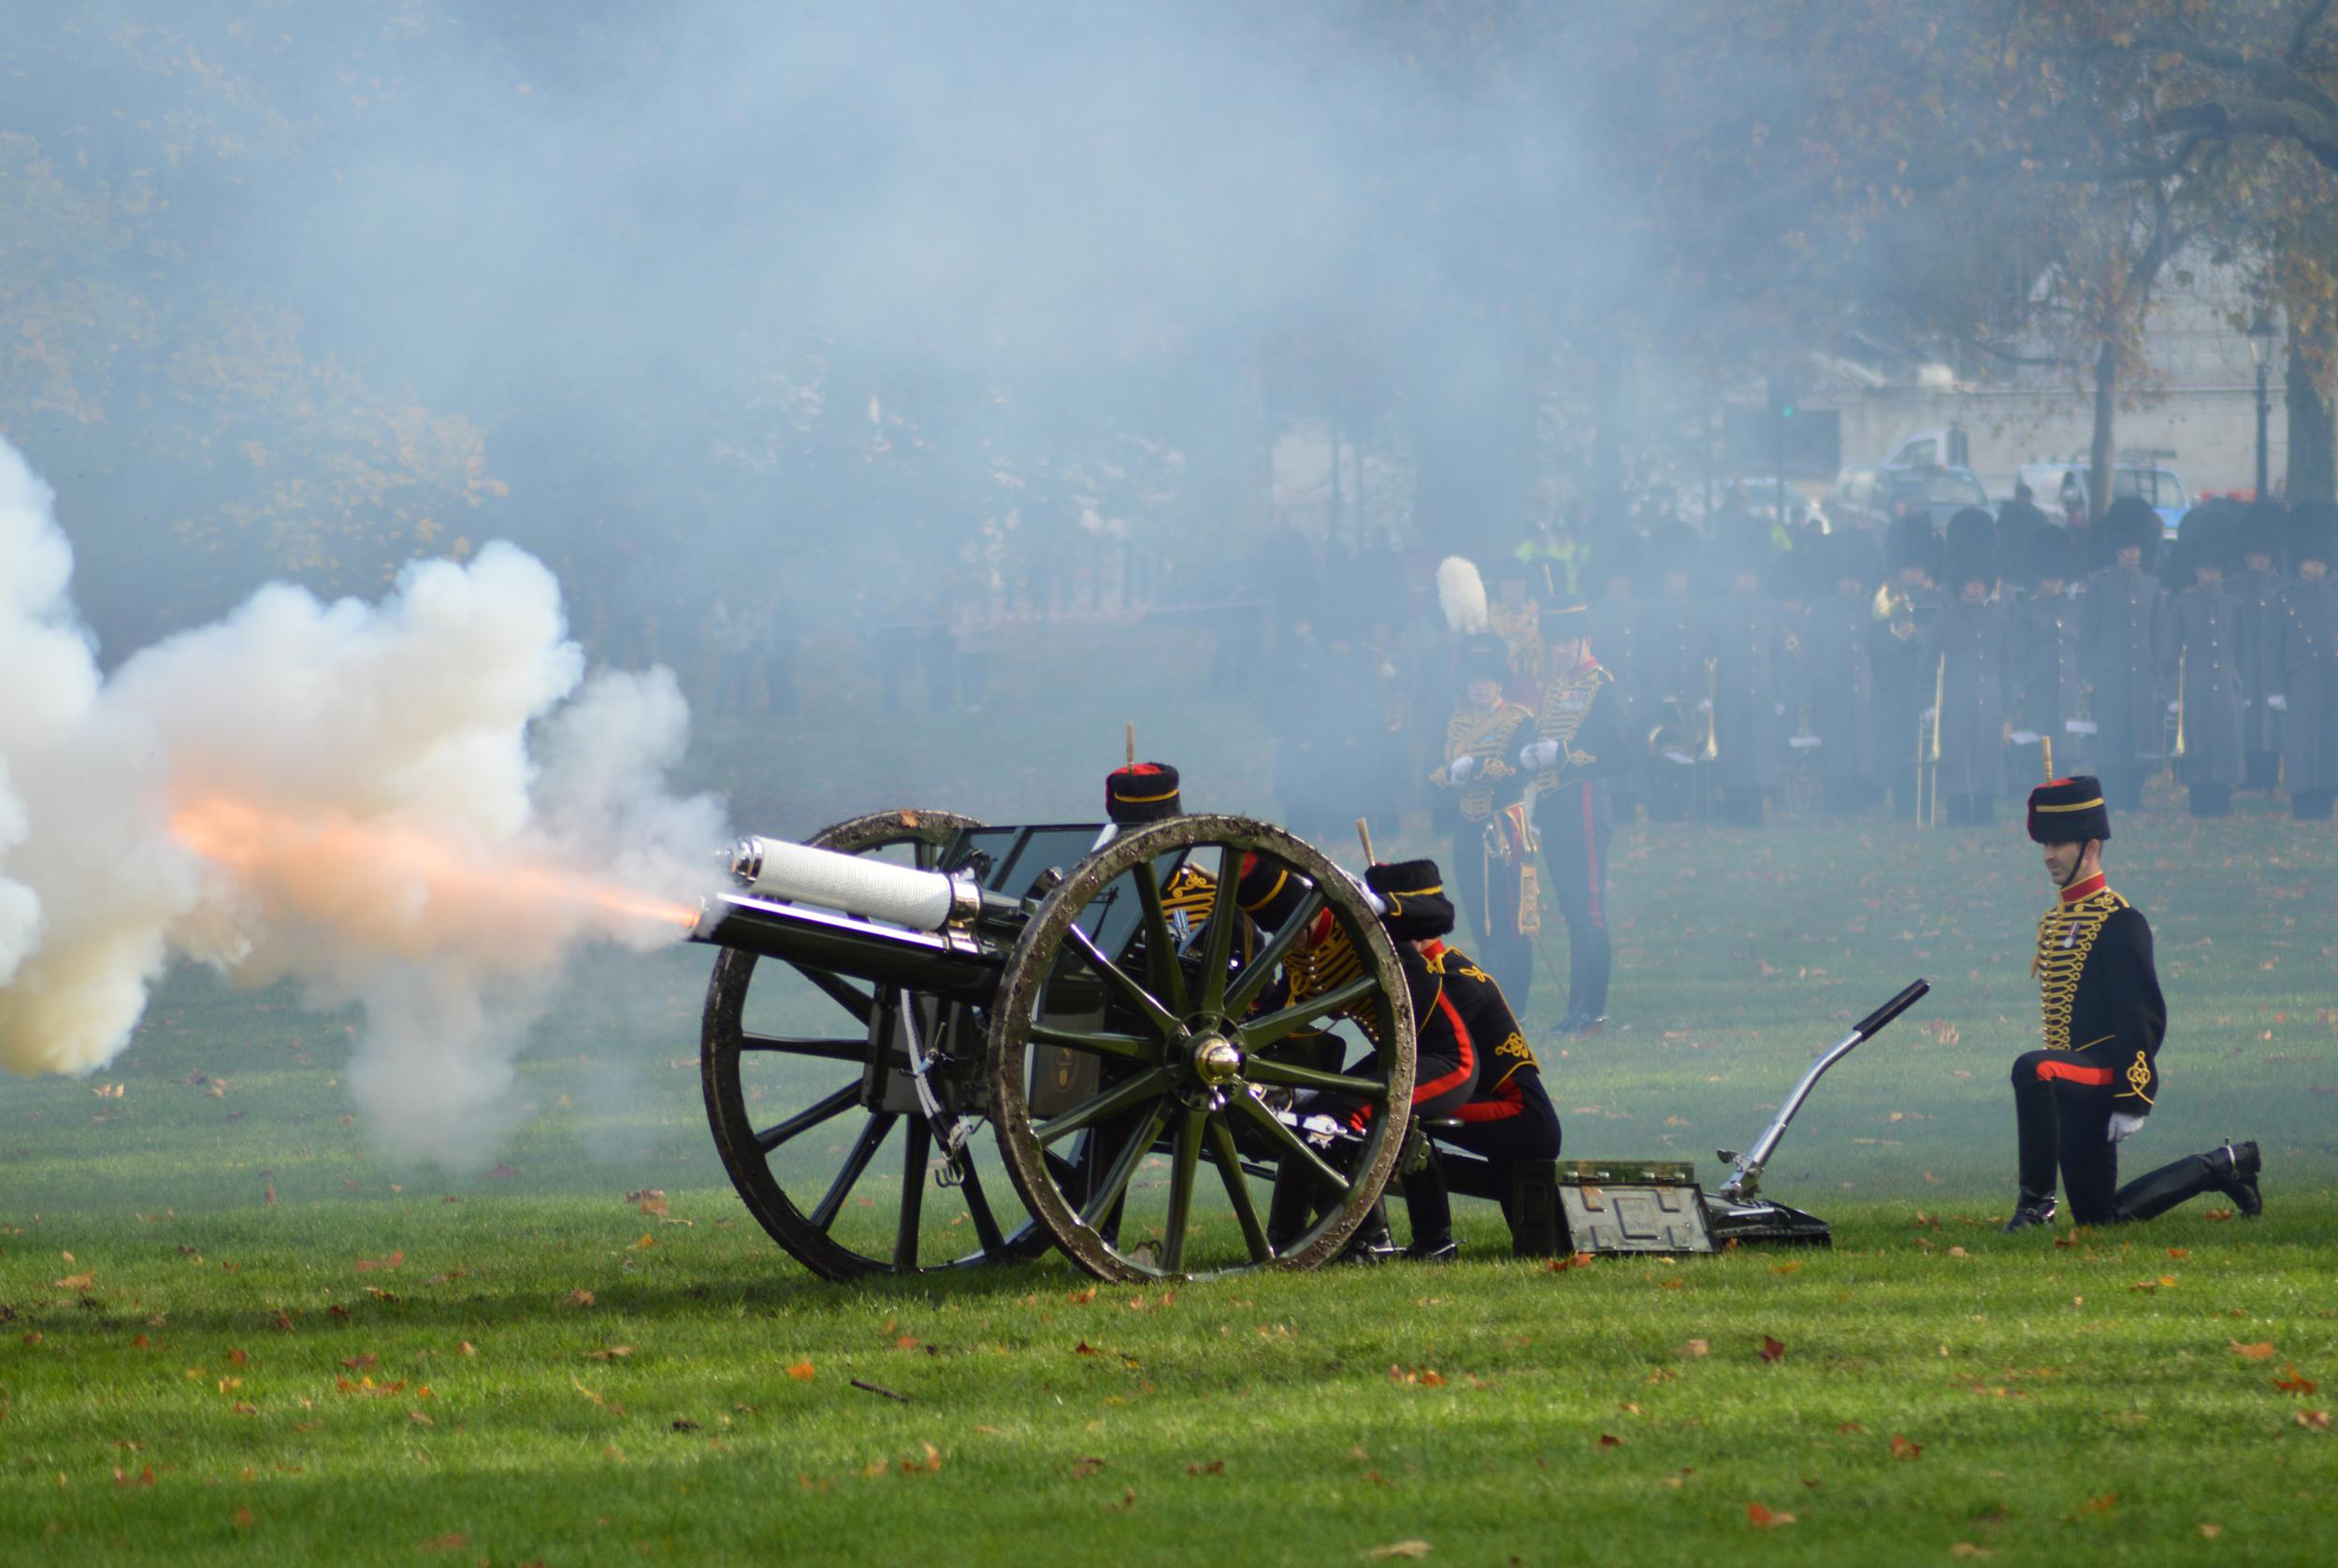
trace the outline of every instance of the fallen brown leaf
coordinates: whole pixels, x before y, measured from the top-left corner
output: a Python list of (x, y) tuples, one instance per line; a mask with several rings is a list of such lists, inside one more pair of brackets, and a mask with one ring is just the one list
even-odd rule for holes
[(1786, 1349), (1785, 1344), (1767, 1334), (1763, 1338), (1759, 1351), (1759, 1359), (1765, 1362), (1773, 1363), (1782, 1359)]
[(1776, 1511), (1758, 1502), (1747, 1503), (1746, 1512), (1749, 1525), (1753, 1528), (1765, 1531), (1793, 1525), (1797, 1521), (1796, 1516), (1790, 1512)]
[(90, 1288), (94, 1282), (94, 1270), (58, 1279), (52, 1283), (55, 1288), (77, 1290)]
[(2286, 1370), (2286, 1375), (2274, 1380), (2274, 1387), (2281, 1391), (2310, 1395), (2316, 1390), (2316, 1383), (2300, 1374), (2292, 1363)]
[(1075, 1459), (1070, 1468), (1070, 1476), (1075, 1479), (1084, 1479), (1094, 1475), (1106, 1466), (1106, 1460), (1101, 1457), (1088, 1456)]
[(1190, 1476), (1221, 1475), (1226, 1472), (1226, 1461), (1222, 1459), (1217, 1459), (1205, 1462), (1189, 1462), (1185, 1470)]
[(2276, 1352), (2274, 1345), (2269, 1342), (2247, 1344), (2232, 1340), (2230, 1346), (2233, 1353), (2246, 1359), (2257, 1360), (2270, 1359)]
[(1382, 1561), (1401, 1559), (1415, 1560), (1425, 1558), (1433, 1549), (1429, 1541), (1419, 1539), (1408, 1539), (1368, 1549), (1364, 1555), (1367, 1560)]
[(1923, 1451), (1923, 1446), (1911, 1441), (1903, 1435), (1895, 1433), (1890, 1440), (1890, 1450), (1894, 1457), (1910, 1460), (1919, 1458)]
[(2223, 1532), (2220, 1524), (2202, 1522), (2198, 1527), (2198, 1532), (2202, 1538), (2212, 1540), (2219, 1538)]
[(2329, 1431), (2331, 1424), (2331, 1416), (2327, 1410), (2300, 1410), (2294, 1414), (2296, 1424), (2310, 1430)]
[(1710, 1355), (1710, 1342), (1702, 1338), (1691, 1338), (1683, 1343), (1677, 1353), (1681, 1359), (1701, 1359)]
[(792, 1379), (808, 1382), (815, 1377), (815, 1368), (813, 1362), (807, 1359), (789, 1366), (787, 1373)]

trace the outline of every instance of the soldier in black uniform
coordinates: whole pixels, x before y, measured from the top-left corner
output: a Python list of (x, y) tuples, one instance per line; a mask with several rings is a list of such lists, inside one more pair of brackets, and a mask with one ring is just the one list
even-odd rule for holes
[(1715, 542), (1720, 563), (1716, 575), (1725, 588), (1708, 608), (1714, 669), (1712, 718), (1723, 820), (1742, 827), (1761, 827), (1769, 794), (1781, 784), (1782, 729), (1785, 626), (1776, 606), (1763, 589), (1770, 554), (1761, 542), (1741, 538)]
[(2287, 527), (2287, 510), (2278, 501), (2263, 500), (2249, 504), (2239, 524), (2240, 570), (2226, 579), (2235, 602), (2244, 703), (2244, 788), (2269, 791), (2278, 788), (2284, 716), (2267, 698), (2284, 689), (2281, 664), (2287, 582), (2279, 568)]
[(1708, 659), (1710, 650), (1702, 604), (1691, 594), (1692, 566), (1700, 548), (1695, 533), (1677, 520), (1660, 524), (1649, 537), (1648, 558), (1661, 588), (1639, 614), (1640, 735), (1663, 727), (1671, 731), (1674, 744), (1660, 752), (1644, 749), (1649, 815), (1652, 821), (1678, 823), (1697, 814), (1705, 770), (1694, 752), (1700, 749), (1710, 719)]
[[(2084, 717), (2077, 654), (2077, 606), (2070, 590), (2078, 566), (2075, 543), (2062, 527), (2047, 525), (2030, 533), (2027, 564), (2028, 595), (2010, 613), (2013, 742), (2016, 750), (2035, 746), (2071, 771), (2085, 764), (2088, 722)], [(2026, 764), (2015, 763), (2013, 776), (2038, 777)]]
[[(1469, 1094), (1439, 1118), (1424, 1113), (1423, 1119), (1458, 1119), (1461, 1125), (1436, 1128), (1436, 1138), (1489, 1158), (1501, 1189), (1508, 1189), (1512, 1161), (1556, 1158), (1560, 1149), (1560, 1125), (1517, 1018), (1494, 977), (1441, 940), (1452, 928), (1452, 910), (1443, 896), (1442, 876), (1434, 861), (1377, 864), (1366, 871), (1366, 883), (1388, 905), (1384, 922), (1411, 977), (1416, 958), (1423, 983), (1434, 985), (1434, 999), (1419, 1015), (1453, 1055), (1474, 1056), (1479, 1067)], [(1433, 1150), (1428, 1160), (1401, 1178), (1412, 1234), (1407, 1256), (1439, 1261), (1453, 1256), (1450, 1198)]]
[(2094, 1224), (2149, 1218), (2204, 1191), (2223, 1192), (2244, 1216), (2260, 1213), (2258, 1144), (2248, 1142), (2186, 1158), (2121, 1187), (2117, 1183), (2117, 1144), (2143, 1127), (2159, 1089), (2155, 1059), (2166, 1029), (2167, 1011), (2154, 968), (2151, 933), (2145, 917), (2108, 886), (2099, 858), (2111, 831), (2108, 812), (2098, 780), (2081, 775), (2041, 784), (2029, 796), (2028, 830), (2060, 895), (2040, 922), (2032, 969), (2041, 984), (2043, 1048), (2017, 1057), (2012, 1072), (2019, 1140), (2019, 1199), (2007, 1231), (2051, 1224), (2056, 1216), (2057, 1165), (2076, 1223)]
[(1869, 652), (1873, 595), (1882, 574), (1874, 546), (1863, 535), (1840, 530), (1818, 541), (1818, 574), (1833, 590), (1814, 597), (1801, 655), (1811, 731), (1819, 742), (1813, 765), (1821, 779), (1822, 807), (1830, 817), (1861, 814), (1873, 805), (1876, 788), (1875, 692)]
[(1607, 700), (1614, 684), (1583, 637), (1584, 607), (1580, 597), (1568, 597), (1545, 607), (1542, 621), (1546, 637), (1546, 683), (1531, 739), (1516, 754), (1518, 765), (1530, 774), (1534, 818), (1550, 889), (1567, 927), (1569, 941), (1569, 990), (1561, 1032), (1594, 1033), (1604, 1021), (1611, 959), (1607, 917), (1608, 846), (1613, 828), (1608, 780), (1627, 767), (1632, 741), (1616, 703)]
[(1926, 658), (1918, 634), (1940, 611), (1935, 577), (1940, 568), (1938, 538), (1924, 514), (1895, 516), (1885, 538), (1885, 586), (1879, 608), (1884, 612), (1869, 632), (1869, 660), (1874, 678), (1879, 781), (1889, 788), (1894, 816), (1912, 820), (1917, 813), (1920, 716), (1931, 704), (1936, 683), (1937, 661)]
[[(1474, 1095), (1480, 1074), (1479, 1050), (1456, 1004), (1445, 995), (1444, 976), (1433, 971), (1414, 942), (1450, 932), (1455, 913), (1434, 861), (1371, 866), (1364, 880), (1384, 905), (1381, 918), (1393, 942), (1415, 1020), (1416, 1063), (1410, 1112), (1418, 1118), (1452, 1118)], [(1284, 971), (1255, 1003), (1255, 1012), (1268, 1014), (1348, 982), (1363, 972), (1363, 960), (1327, 909), (1284, 961)], [(1310, 889), (1304, 878), (1251, 856), (1242, 869), (1236, 893), (1243, 911), (1265, 931), (1277, 931)], [(1267, 1225), (1268, 1240), (1278, 1251), (1306, 1229), (1315, 1211), (1317, 1190), (1311, 1177), (1287, 1161), (1277, 1171)], [(1376, 1109), (1368, 1102), (1338, 1093), (1304, 1091), (1300, 1107), (1339, 1118), (1360, 1132), (1367, 1129)], [(1336, 1072), (1343, 1054), (1333, 1018), (1319, 1030), (1293, 1033), (1285, 1049), (1297, 1057), (1318, 1052), (1317, 1064)], [(1386, 1216), (1376, 1209), (1344, 1257), (1371, 1259), (1388, 1250)], [(1353, 1019), (1369, 1038), (1375, 1030), (1371, 1019), (1360, 1014)]]
[(2138, 497), (2125, 496), (2114, 502), (2096, 531), (2105, 536), (2113, 563), (2089, 576), (2080, 605), (2080, 669), (2088, 688), (2089, 718), (2097, 726), (2091, 750), (2111, 801), (2125, 808), (2141, 805), (2143, 779), (2164, 759), (2163, 722), (2155, 676), (2155, 641), (2159, 611), (2159, 583), (2149, 574), (2163, 532), (2158, 514)]
[(1534, 935), (1539, 928), (1539, 904), (1531, 856), (1534, 836), (1522, 798), (1528, 775), (1513, 760), (1521, 730), (1534, 719), (1534, 710), (1507, 700), (1502, 694), (1508, 673), (1508, 651), (1499, 637), (1481, 634), (1466, 640), (1458, 652), (1456, 676), (1460, 691), (1446, 732), (1443, 763), (1430, 777), (1431, 784), (1450, 790), (1458, 808), (1450, 859), (1459, 902), (1476, 931), (1488, 965), (1523, 1008), (1532, 993)]
[(2235, 504), (2212, 500), (2194, 508), (2183, 521), (2172, 568), (2189, 582), (2174, 587), (2158, 622), (2160, 680), (2175, 713), (2181, 755), (2173, 761), (2177, 777), (2187, 786), (2191, 816), (2220, 817), (2230, 813), (2232, 789), (2244, 778), (2244, 728), (2245, 703), (2239, 655), (2239, 606), (2223, 582)]
[[(1951, 541), (1946, 583), (1955, 596), (1934, 620), (1921, 642), (1934, 669), (1934, 689), (1938, 698), (1935, 788), (1944, 801), (1946, 821), (1953, 826), (1987, 826), (1993, 821), (1995, 797), (2002, 790), (2010, 658), (2007, 621), (2003, 607), (1991, 599), (1997, 569), (1985, 544), (1969, 535)], [(1975, 508), (1968, 515), (1988, 522)]]
[(2284, 773), (2295, 820), (2330, 821), (2338, 793), (2338, 580), (2330, 569), (2338, 556), (2338, 506), (2323, 501), (2300, 503), (2293, 518), (2291, 553), (2298, 579), (2284, 591), (2283, 687), (2270, 700), (2283, 714), (2285, 728)]

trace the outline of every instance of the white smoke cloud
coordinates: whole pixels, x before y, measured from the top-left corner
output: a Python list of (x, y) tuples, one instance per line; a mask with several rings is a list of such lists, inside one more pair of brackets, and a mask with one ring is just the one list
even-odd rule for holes
[(210, 962), (242, 984), (296, 981), (318, 1006), (360, 1005), (367, 1022), (347, 1078), (374, 1135), (389, 1152), (466, 1169), (485, 1161), (509, 1124), (512, 1059), (572, 952), (591, 941), (646, 947), (679, 938), (673, 915), (704, 889), (707, 850), (727, 836), (714, 801), (674, 797), (663, 781), (686, 746), (688, 710), (669, 672), (585, 674), (550, 571), (519, 549), (491, 544), (471, 562), (412, 565), (382, 603), (325, 602), (285, 584), (265, 587), (231, 616), (137, 653), (104, 682), (68, 596), (71, 551), (51, 517), (51, 494), (12, 448), (0, 441), (0, 663), (14, 689), (0, 709), (0, 1064), (19, 1072), (94, 1071), (127, 1044), (152, 985), (175, 956)]

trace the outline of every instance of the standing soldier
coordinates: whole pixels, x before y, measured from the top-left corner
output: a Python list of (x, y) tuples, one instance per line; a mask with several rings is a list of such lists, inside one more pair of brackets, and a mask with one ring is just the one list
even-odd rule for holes
[(1488, 608), (1488, 629), (1504, 640), (1510, 672), (1505, 692), (1513, 699), (1529, 705), (1538, 697), (1542, 680), (1542, 641), (1538, 623), (1537, 589), (1524, 562), (1502, 557), (1494, 566), (1494, 597)]
[(1820, 577), (1832, 583), (1832, 592), (1814, 597), (1802, 652), (1811, 732), (1818, 741), (1814, 764), (1822, 782), (1822, 807), (1828, 815), (1840, 817), (1865, 813), (1874, 800), (1876, 757), (1873, 680), (1868, 646), (1872, 625), (1872, 597), (1881, 577), (1880, 562), (1869, 540), (1863, 534), (1839, 531), (1818, 541)]
[(2162, 716), (2154, 676), (2159, 586), (2149, 571), (2162, 534), (2158, 517), (2140, 497), (2125, 496), (2114, 502), (2100, 525), (2113, 562), (2087, 578), (2079, 615), (2079, 665), (2088, 691), (2089, 718), (2097, 726), (2091, 750), (2109, 801), (2124, 809), (2141, 805), (2143, 779), (2164, 757)]
[(2292, 521), (2292, 557), (2299, 578), (2284, 594), (2283, 688), (2268, 699), (2285, 718), (2285, 773), (2296, 820), (2329, 821), (2338, 794), (2338, 581), (2330, 574), (2338, 541), (2338, 504), (2307, 501), (2297, 506)]
[(2010, 645), (2004, 609), (1990, 599), (1997, 571), (1984, 546), (1970, 539), (1950, 551), (1946, 583), (1956, 594), (1932, 624), (1922, 642), (1935, 671), (1934, 688), (1940, 701), (1935, 719), (1935, 793), (1945, 800), (1947, 821), (1953, 826), (1987, 826), (1993, 821), (1995, 798), (2003, 784)]
[(2010, 612), (2012, 702), (2015, 746), (2046, 745), (2067, 769), (2078, 765), (2087, 750), (2078, 663), (2077, 606), (2069, 590), (2077, 566), (2075, 543), (2061, 527), (2049, 525), (2030, 533), (2027, 574), (2031, 593)]
[(2078, 1225), (2148, 1219), (2204, 1191), (2223, 1192), (2244, 1216), (2261, 1213), (2257, 1144), (2230, 1144), (2175, 1161), (2120, 1187), (2117, 1184), (2117, 1144), (2142, 1128), (2160, 1090), (2155, 1061), (2167, 1025), (2167, 1009), (2155, 971), (2150, 927), (2143, 914), (2108, 886), (2100, 859), (2111, 830), (2107, 807), (2097, 779), (2080, 775), (2042, 784), (2029, 796), (2028, 836), (2042, 846), (2045, 868), (2059, 897), (2040, 922), (2032, 970), (2041, 985), (2043, 1048), (2017, 1057), (2013, 1071), (2019, 1148), (2019, 1197), (2006, 1231), (2050, 1225), (2056, 1216), (2057, 1169)]
[(1534, 719), (1534, 711), (1502, 697), (1508, 672), (1507, 651), (1499, 638), (1485, 633), (1465, 640), (1457, 656), (1457, 699), (1447, 729), (1443, 762), (1429, 782), (1453, 792), (1459, 811), (1449, 860), (1460, 903), (1478, 932), (1486, 965), (1522, 1010), (1529, 1003), (1533, 975), (1533, 935), (1539, 928), (1539, 910), (1531, 861), (1532, 834), (1521, 798), (1527, 776), (1513, 762), (1523, 728)]
[(1624, 769), (1631, 741), (1612, 696), (1613, 678), (1598, 664), (1582, 634), (1586, 612), (1581, 599), (1569, 597), (1545, 608), (1547, 683), (1531, 737), (1515, 756), (1520, 767), (1530, 774), (1534, 818), (1549, 883), (1569, 934), (1569, 990), (1561, 1032), (1595, 1033), (1605, 1019), (1611, 958), (1607, 919), (1608, 845), (1613, 827), (1609, 780)]
[(2232, 789), (2244, 777), (2244, 700), (2237, 632), (2240, 607), (2222, 581), (2225, 554), (2231, 541), (2230, 503), (2212, 501), (2192, 509), (2184, 521), (2173, 565), (2195, 581), (2172, 594), (2158, 626), (2161, 688), (2174, 694), (2178, 777), (2188, 786), (2190, 814), (2200, 818), (2230, 815)]
[(1876, 619), (1869, 631), (1869, 649), (1876, 693), (1875, 709), (1882, 780), (1890, 786), (1893, 815), (1912, 820), (1918, 811), (1918, 773), (1927, 763), (1920, 754), (1920, 716), (1932, 703), (1938, 664), (1926, 658), (1918, 632), (1940, 611), (1934, 577), (1939, 569), (1939, 539), (1922, 513), (1904, 513), (1892, 519), (1885, 538), (1885, 585), (1874, 603)]
[(1781, 670), (1785, 658), (1783, 624), (1776, 608), (1763, 591), (1763, 548), (1742, 542), (1723, 546), (1728, 589), (1710, 609), (1714, 668), (1712, 721), (1724, 820), (1739, 826), (1760, 827), (1767, 797), (1780, 783), (1781, 717)]
[(1649, 813), (1652, 821), (1678, 823), (1696, 815), (1704, 774), (1699, 757), (1709, 735), (1708, 634), (1701, 603), (1691, 593), (1691, 564), (1699, 551), (1696, 537), (1677, 520), (1660, 524), (1649, 538), (1649, 559), (1660, 578), (1660, 591), (1641, 614), (1638, 678), (1642, 683), (1638, 708), (1647, 734), (1668, 730), (1671, 743), (1659, 750), (1646, 747)]
[[(1637, 601), (1636, 576), (1641, 566), (1640, 538), (1621, 525), (1592, 554), (1590, 571), (1599, 593), (1587, 612), (1589, 640), (1600, 650), (1599, 661), (1617, 680), (1609, 698), (1618, 706), (1624, 729), (1634, 737), (1646, 733), (1647, 723), (1638, 706), (1645, 686), (1640, 677), (1645, 638), (1642, 611)], [(1610, 780), (1618, 821), (1632, 822), (1645, 784), (1649, 760), (1642, 747), (1633, 746), (1624, 768)]]
[(2277, 568), (2287, 526), (2287, 511), (2278, 501), (2263, 500), (2249, 505), (2239, 525), (2242, 570), (2227, 579), (2238, 610), (2236, 631), (2243, 689), (2244, 761), (2243, 788), (2269, 791), (2278, 788), (2284, 716), (2268, 699), (2284, 689), (2282, 668), (2286, 580)]

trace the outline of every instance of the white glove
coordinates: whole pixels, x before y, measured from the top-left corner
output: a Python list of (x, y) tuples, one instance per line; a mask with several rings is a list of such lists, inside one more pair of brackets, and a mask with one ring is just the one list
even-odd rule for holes
[(2145, 1120), (2144, 1115), (2114, 1111), (2108, 1120), (2108, 1141), (2114, 1144), (2125, 1140), (2142, 1128)]
[(1785, 705), (1782, 703), (1773, 703), (1773, 714), (1777, 717), (1783, 717), (1786, 711)]
[(1524, 746), (1517, 755), (1520, 767), (1531, 772), (1549, 769), (1554, 766), (1561, 754), (1560, 746), (1555, 741), (1542, 740)]
[(2280, 694), (2269, 694), (2264, 700), (2267, 707), (2274, 711), (2286, 712), (2287, 706), (2286, 695)]
[(1465, 755), (1449, 763), (1447, 770), (1449, 781), (1455, 787), (1463, 787), (1478, 770), (1479, 762), (1475, 755)]
[(1700, 699), (1696, 705), (1696, 711), (1701, 713), (1710, 713), (1712, 710), (1712, 703), (1710, 698)]
[(2170, 714), (2179, 713), (2181, 707), (2180, 701), (2170, 701), (2166, 706), (2166, 712)]

